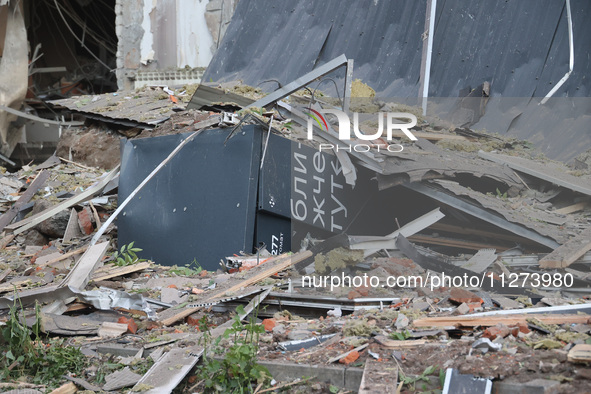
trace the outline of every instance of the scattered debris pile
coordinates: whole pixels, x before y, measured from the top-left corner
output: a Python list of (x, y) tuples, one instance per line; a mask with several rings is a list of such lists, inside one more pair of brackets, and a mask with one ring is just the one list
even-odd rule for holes
[[(3, 335), (0, 357), (1, 389), (32, 389), (40, 392), (115, 391), (159, 393), (245, 390), (249, 392), (423, 392), (428, 391), (461, 392), (463, 387), (482, 386), (482, 392), (588, 392), (591, 378), (591, 304), (589, 298), (591, 251), (591, 184), (587, 168), (570, 169), (560, 164), (541, 161), (524, 143), (466, 129), (446, 129), (423, 117), (412, 130), (420, 139), (411, 144), (403, 133), (390, 140), (378, 135), (370, 144), (384, 148), (377, 153), (335, 148), (326, 156), (343, 177), (342, 190), (353, 190), (353, 184), (376, 192), (358, 208), (370, 220), (354, 219), (333, 232), (291, 216), (297, 240), (279, 254), (251, 243), (248, 248), (228, 251), (223, 260), (166, 263), (150, 260), (144, 250), (154, 246), (135, 241), (123, 243), (114, 219), (123, 217), (140, 191), (187, 144), (202, 141), (207, 132), (222, 133), (227, 147), (251, 124), (263, 143), (255, 167), (263, 168), (271, 154), (264, 149), (270, 136), (297, 144), (344, 146), (330, 121), (315, 142), (306, 138), (308, 121), (302, 110), (335, 106), (331, 100), (301, 88), (343, 63), (338, 59), (265, 97), (253, 88), (199, 86), (190, 101), (193, 108), (173, 113), (177, 93), (147, 88), (152, 98), (142, 103), (163, 116), (148, 119), (127, 114), (144, 99), (119, 92), (124, 101), (109, 101), (107, 96), (77, 97), (59, 104), (112, 127), (133, 142), (148, 138), (155, 143), (178, 133), (177, 147), (143, 179), (122, 198), (118, 164), (112, 162), (109, 172), (53, 156), (40, 165), (30, 165), (0, 178), (1, 230), (0, 318)], [(408, 110), (370, 97), (365, 105), (383, 112)], [(374, 128), (375, 116), (360, 112), (361, 130)], [(164, 228), (172, 210), (152, 225), (163, 232), (183, 230)], [(174, 259), (176, 249), (156, 239), (152, 241)], [(403, 152), (391, 153), (389, 146), (403, 146)], [(203, 223), (209, 233), (220, 223)], [(153, 106), (154, 97), (167, 105)], [(286, 185), (288, 197), (294, 185)]]

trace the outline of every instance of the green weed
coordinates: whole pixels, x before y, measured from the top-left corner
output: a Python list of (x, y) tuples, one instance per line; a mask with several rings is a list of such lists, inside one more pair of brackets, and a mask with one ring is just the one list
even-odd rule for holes
[[(197, 371), (197, 378), (203, 382), (206, 393), (251, 393), (257, 385), (264, 385), (270, 383), (271, 375), (267, 368), (257, 363), (256, 359), (259, 347), (259, 335), (264, 332), (264, 327), (256, 323), (254, 315), (246, 325), (241, 322), (239, 315), (244, 314), (244, 308), (239, 306), (231, 328), (225, 331), (223, 335), (215, 339), (211, 337), (208, 322), (205, 316), (199, 321), (199, 328), (203, 332), (202, 343), (205, 349), (203, 356), (203, 363)], [(222, 353), (219, 345), (221, 338), (233, 338), (233, 344), (225, 353), (224, 359), (220, 360), (211, 358), (208, 353), (208, 347), (215, 353)]]
[[(46, 385), (50, 387), (57, 387), (63, 375), (69, 373), (80, 374), (86, 366), (87, 360), (78, 347), (65, 344), (63, 339), (51, 339), (43, 341), (41, 337), (41, 317), (39, 304), (35, 309), (35, 322), (30, 330), (25, 323), (25, 319), (21, 304), (15, 292), (15, 299), (13, 307), (9, 310), (9, 319), (1, 329), (3, 341), (0, 345), (0, 382), (24, 377), (36, 384)], [(33, 333), (35, 340), (30, 337)]]
[(115, 252), (112, 256), (113, 260), (113, 264), (120, 267), (132, 265), (147, 260), (138, 258), (137, 253), (142, 251), (143, 249), (134, 247), (134, 242), (127, 245), (123, 245), (120, 250)]
[(203, 270), (201, 266), (197, 262), (195, 258), (191, 263), (186, 265), (182, 267), (178, 267), (177, 265), (172, 266), (168, 271), (169, 273), (173, 273), (179, 276), (194, 276), (200, 274)]

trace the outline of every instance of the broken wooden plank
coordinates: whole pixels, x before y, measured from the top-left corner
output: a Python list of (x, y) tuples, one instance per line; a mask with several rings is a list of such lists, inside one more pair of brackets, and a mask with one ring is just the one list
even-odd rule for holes
[(555, 210), (554, 213), (565, 215), (576, 212), (586, 209), (589, 205), (589, 201), (584, 201), (578, 203)]
[(109, 246), (109, 242), (107, 241), (102, 243), (89, 247), (84, 254), (75, 265), (70, 272), (64, 279), (60, 286), (68, 286), (76, 289), (83, 290), (88, 283), (92, 274), (101, 262)]
[(73, 197), (37, 214), (13, 224), (6, 226), (6, 231), (12, 231), (16, 235), (25, 231), (33, 227), (60, 212), (86, 200), (100, 193), (107, 184), (118, 172), (120, 165), (118, 165), (102, 178), (98, 183)]
[(569, 240), (564, 244), (560, 246), (550, 253), (542, 258), (539, 262), (540, 268), (564, 268), (569, 266), (591, 249), (591, 226), (575, 237)]
[(5, 236), (0, 240), (0, 250), (4, 249), (8, 244), (14, 240), (15, 236), (14, 234), (9, 234)]
[[(270, 286), (260, 294), (254, 297), (244, 309), (244, 313), (239, 315), (240, 320), (243, 320), (268, 296), (272, 289), (272, 286)], [(216, 337), (224, 334), (225, 330), (231, 328), (235, 320), (231, 319), (221, 325), (212, 330), (212, 336)]]
[(132, 389), (131, 393), (141, 392), (145, 394), (167, 394), (172, 392), (191, 370), (197, 362), (203, 353), (204, 349), (199, 346), (194, 346), (185, 348), (176, 348), (171, 350), (160, 358), (143, 376)]
[[(222, 289), (207, 297), (203, 302), (217, 298), (227, 293), (231, 293), (252, 285), (260, 281), (269, 277), (274, 274), (290, 267), (307, 258), (312, 256), (312, 252), (308, 251), (304, 251), (284, 258), (285, 259), (279, 258), (270, 260), (263, 264), (251, 269), (252, 272), (256, 272), (256, 270), (263, 270), (263, 271), (249, 278), (244, 280), (228, 289)], [(186, 308), (173, 316), (161, 321), (163, 325), (167, 326), (185, 318), (199, 310), (200, 307), (194, 307), (192, 308)]]
[(587, 344), (577, 344), (568, 352), (567, 359), (570, 362), (583, 362), (587, 363), (591, 362), (591, 345)]
[(88, 249), (88, 245), (83, 247), (66, 253), (46, 261), (42, 261), (37, 264), (40, 268), (41, 267), (53, 264), (57, 262), (62, 261), (68, 258), (84, 252)]
[(591, 190), (589, 181), (566, 173), (566, 167), (562, 168), (555, 164), (550, 162), (544, 163), (538, 163), (524, 158), (480, 151), (478, 155), (483, 158), (497, 163), (506, 165), (511, 168), (537, 178), (566, 188), (586, 195), (591, 196)]
[(11, 207), (8, 211), (3, 214), (0, 218), (0, 231), (4, 230), (5, 227), (16, 217), (22, 206), (29, 202), (35, 194), (47, 180), (51, 174), (45, 170), (40, 173), (37, 176), (27, 189)]
[(109, 279), (116, 277), (123, 276), (135, 272), (141, 271), (150, 267), (150, 262), (141, 262), (128, 266), (118, 267), (114, 266), (110, 266), (106, 272), (96, 272), (92, 277), (92, 281), (101, 281)]
[(96, 225), (96, 228), (100, 228), (101, 226), (101, 221), (97, 211), (91, 200), (89, 203), (89, 205), (94, 217)]
[(536, 314), (528, 314), (522, 313), (520, 314), (489, 316), (456, 316), (430, 317), (417, 319), (412, 322), (415, 327), (445, 327), (454, 326), (465, 327), (488, 326), (493, 326), (497, 324), (514, 325), (514, 324), (523, 323), (527, 324), (527, 319), (535, 319), (547, 324), (587, 324), (591, 316), (583, 314), (579, 315), (571, 314), (552, 314), (548, 315)]
[[(61, 258), (62, 254), (61, 252), (57, 251), (52, 253), (45, 255), (39, 257), (34, 260), (34, 264), (41, 267), (47, 265), (48, 262), (52, 260), (57, 258)], [(31, 256), (32, 257), (35, 255)]]
[(376, 342), (385, 347), (389, 349), (399, 349), (410, 348), (418, 346), (423, 345), (429, 341), (425, 340), (396, 340), (390, 339), (384, 336), (377, 336), (374, 338)]
[(1, 284), (4, 280), (12, 271), (10, 268), (8, 268), (4, 270), (3, 271), (0, 275), (0, 282)]
[(365, 363), (364, 371), (358, 393), (361, 394), (376, 394), (395, 393), (398, 379), (398, 367), (395, 365), (391, 365), (389, 369), (383, 362), (371, 359), (367, 359)]

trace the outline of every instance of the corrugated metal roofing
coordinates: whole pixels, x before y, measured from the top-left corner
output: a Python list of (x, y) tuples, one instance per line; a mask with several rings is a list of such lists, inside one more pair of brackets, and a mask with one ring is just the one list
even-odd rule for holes
[[(545, 110), (529, 99), (545, 96), (569, 69), (569, 50), (566, 6), (564, 0), (439, 0), (437, 4), (429, 97), (458, 97), (486, 82), (490, 82), (490, 96), (484, 114), (480, 114), (469, 124), (472, 128), (530, 139), (550, 157), (566, 161), (591, 147), (591, 132), (583, 121), (591, 116), (591, 106), (589, 100), (547, 103)], [(418, 95), (426, 5), (426, 0), (299, 1), (295, 2), (277, 2), (270, 0), (241, 0), (219, 49), (205, 73), (204, 80), (219, 82), (237, 80), (272, 91), (278, 87), (276, 80), (283, 85), (343, 53), (354, 60), (354, 78), (359, 78), (377, 91), (381, 98), (393, 97), (414, 100)], [(553, 97), (589, 97), (591, 66), (591, 3), (587, 0), (571, 0), (575, 59), (573, 72), (568, 80)], [(344, 69), (329, 75), (338, 79), (344, 78)], [(446, 110), (455, 105), (448, 102), (439, 107)], [(331, 92), (331, 86), (326, 83), (320, 89)], [(494, 99), (511, 97), (522, 98), (511, 101)]]

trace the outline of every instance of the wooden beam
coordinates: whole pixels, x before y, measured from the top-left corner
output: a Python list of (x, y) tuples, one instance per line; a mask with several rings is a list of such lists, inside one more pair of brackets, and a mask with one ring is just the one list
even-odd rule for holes
[[(221, 289), (215, 292), (210, 296), (203, 300), (203, 302), (217, 298), (226, 293), (231, 293), (252, 285), (262, 280), (267, 278), (276, 273), (288, 268), (297, 263), (313, 255), (311, 251), (305, 251), (283, 258), (280, 256), (263, 264), (251, 269), (254, 270), (258, 268), (263, 271), (235, 285), (228, 289)], [(187, 308), (172, 316), (161, 321), (161, 322), (165, 327), (185, 318), (198, 311), (201, 307), (194, 307), (192, 308)], [(266, 269), (265, 267), (270, 267)], [(285, 261), (281, 262), (284, 259)]]
[(108, 241), (89, 247), (60, 285), (60, 287), (69, 286), (81, 290), (85, 288), (89, 281), (90, 277), (101, 262), (109, 246), (109, 242)]
[(88, 245), (83, 247), (66, 253), (60, 256), (38, 265), (38, 267), (41, 267), (53, 264), (60, 261), (64, 260), (68, 258), (84, 252), (88, 249)]
[(582, 210), (586, 209), (589, 205), (589, 201), (584, 201), (578, 203), (555, 210), (554, 213), (560, 214), (564, 215), (576, 212)]
[(0, 217), (0, 232), (14, 219), (20, 210), (22, 206), (29, 202), (31, 199), (47, 180), (51, 174), (48, 171), (44, 170), (37, 175), (37, 176), (27, 189), (19, 198), (11, 208)]
[(540, 314), (527, 314), (522, 314), (501, 315), (493, 316), (456, 316), (430, 317), (417, 319), (412, 322), (415, 327), (447, 327), (451, 326), (462, 327), (491, 326), (498, 324), (512, 325), (520, 323), (527, 323), (527, 319), (535, 319), (547, 324), (587, 324), (591, 316), (584, 314), (579, 315), (575, 314), (550, 314), (546, 315)]
[(591, 250), (591, 227), (582, 232), (577, 236), (571, 239), (564, 244), (560, 246), (550, 253), (542, 258), (539, 262), (540, 268), (563, 268), (567, 267), (584, 255), (587, 251)]
[(427, 343), (427, 340), (422, 339), (416, 340), (396, 340), (390, 339), (384, 336), (376, 336), (375, 338), (376, 342), (385, 347), (389, 349), (399, 349), (410, 348), (423, 345)]
[(13, 271), (9, 268), (6, 268), (0, 275), (0, 283)]
[(9, 235), (5, 235), (0, 241), (0, 250), (5, 249), (8, 244), (14, 240), (15, 236), (14, 234), (7, 234)]
[(578, 344), (572, 348), (569, 352), (566, 359), (570, 362), (583, 362), (587, 363), (591, 362), (591, 345), (587, 344)]
[(141, 262), (132, 265), (120, 267), (113, 266), (105, 267), (108, 269), (103, 270), (103, 272), (97, 272), (92, 276), (92, 280), (96, 282), (109, 279), (116, 277), (122, 276), (149, 268), (151, 264), (150, 262)]

